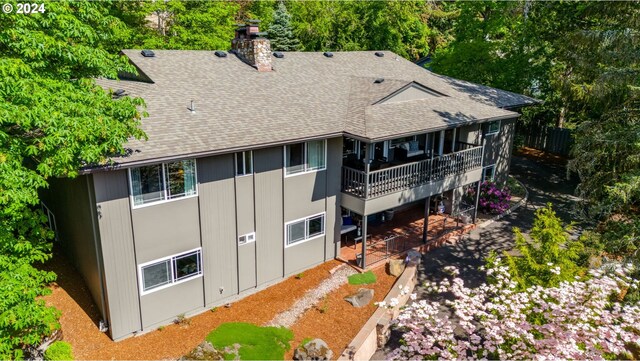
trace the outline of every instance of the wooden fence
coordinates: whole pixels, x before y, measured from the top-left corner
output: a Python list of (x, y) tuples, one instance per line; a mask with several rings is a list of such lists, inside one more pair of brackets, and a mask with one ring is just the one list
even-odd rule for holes
[(518, 132), (519, 137), (521, 137), (524, 146), (563, 156), (568, 156), (573, 142), (572, 132), (570, 129), (551, 127), (545, 127), (531, 126), (529, 127), (519, 127)]

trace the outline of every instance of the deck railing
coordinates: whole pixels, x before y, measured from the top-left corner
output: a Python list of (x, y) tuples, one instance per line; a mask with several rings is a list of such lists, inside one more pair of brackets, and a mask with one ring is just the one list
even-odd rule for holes
[(342, 173), (342, 191), (363, 199), (375, 198), (443, 179), (449, 176), (466, 173), (467, 172), (482, 167), (482, 146), (475, 146), (456, 152), (439, 156), (434, 158), (400, 165), (370, 172), (369, 173), (344, 166)]

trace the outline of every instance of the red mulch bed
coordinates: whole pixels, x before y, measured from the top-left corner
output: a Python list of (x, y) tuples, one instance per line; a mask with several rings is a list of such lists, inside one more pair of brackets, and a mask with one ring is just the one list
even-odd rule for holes
[[(189, 319), (188, 325), (170, 325), (161, 330), (156, 330), (117, 342), (112, 341), (108, 336), (98, 330), (99, 313), (82, 279), (64, 257), (56, 255), (46, 268), (58, 273), (58, 281), (52, 287), (53, 294), (46, 297), (46, 302), (62, 311), (61, 324), (65, 341), (71, 342), (76, 359), (146, 360), (151, 359), (176, 359), (187, 353), (203, 341), (207, 334), (221, 324), (227, 322), (248, 322), (261, 325), (269, 321), (277, 314), (289, 308), (310, 289), (316, 286), (329, 275), (328, 271), (339, 265), (340, 261), (330, 261), (304, 272), (304, 277), (298, 279), (291, 277), (280, 283), (236, 302), (230, 308), (220, 307), (214, 312), (208, 311)], [(292, 350), (306, 337), (320, 337), (328, 343), (337, 358), (377, 307), (372, 304), (360, 309), (354, 308), (342, 299), (361, 287), (370, 287), (375, 289), (375, 301), (383, 300), (396, 278), (385, 274), (384, 267), (374, 271), (378, 277), (378, 281), (375, 285), (353, 286), (347, 284), (329, 294), (326, 299), (326, 312), (322, 313), (318, 310), (323, 306), (324, 301), (319, 302), (318, 307), (308, 310), (292, 328), (296, 337), (291, 344)], [(288, 359), (292, 357), (293, 350), (287, 354)]]
[(567, 165), (568, 159), (562, 156), (550, 153), (540, 150), (527, 147), (522, 147), (514, 150), (515, 155), (543, 161), (549, 163), (561, 165)]

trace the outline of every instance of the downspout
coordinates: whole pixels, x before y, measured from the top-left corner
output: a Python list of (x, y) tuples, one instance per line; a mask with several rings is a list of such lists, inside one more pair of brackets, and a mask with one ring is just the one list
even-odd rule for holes
[(89, 198), (89, 205), (91, 212), (91, 219), (93, 238), (97, 264), (100, 287), (100, 293), (101, 315), (102, 320), (106, 325), (99, 325), (102, 332), (106, 332), (108, 328), (108, 319), (106, 315), (106, 306), (104, 284), (105, 281), (103, 275), (103, 264), (98, 241), (98, 233), (96, 227), (96, 218), (100, 216), (95, 199), (95, 197), (91, 190), (89, 179), (90, 175), (86, 175), (86, 181)]

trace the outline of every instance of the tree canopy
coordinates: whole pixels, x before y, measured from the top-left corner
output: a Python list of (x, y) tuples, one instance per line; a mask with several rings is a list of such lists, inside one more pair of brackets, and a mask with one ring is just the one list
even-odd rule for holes
[(130, 137), (144, 137), (139, 125), (143, 100), (124, 97), (115, 101), (108, 92), (95, 85), (94, 77), (116, 77), (120, 70), (134, 71), (126, 60), (108, 50), (123, 33), (124, 25), (118, 18), (108, 15), (108, 5), (100, 2), (50, 2), (45, 13), (28, 15), (0, 14), (0, 285), (0, 359), (22, 358), (22, 346), (34, 344), (57, 327), (57, 312), (38, 297), (48, 293), (47, 284), (56, 278), (54, 273), (34, 269), (34, 265), (50, 259), (52, 232), (47, 228), (44, 215), (40, 209), (38, 192), (47, 186), (47, 179), (53, 177), (74, 176), (86, 165), (105, 162), (107, 156), (120, 153), (124, 142)]

